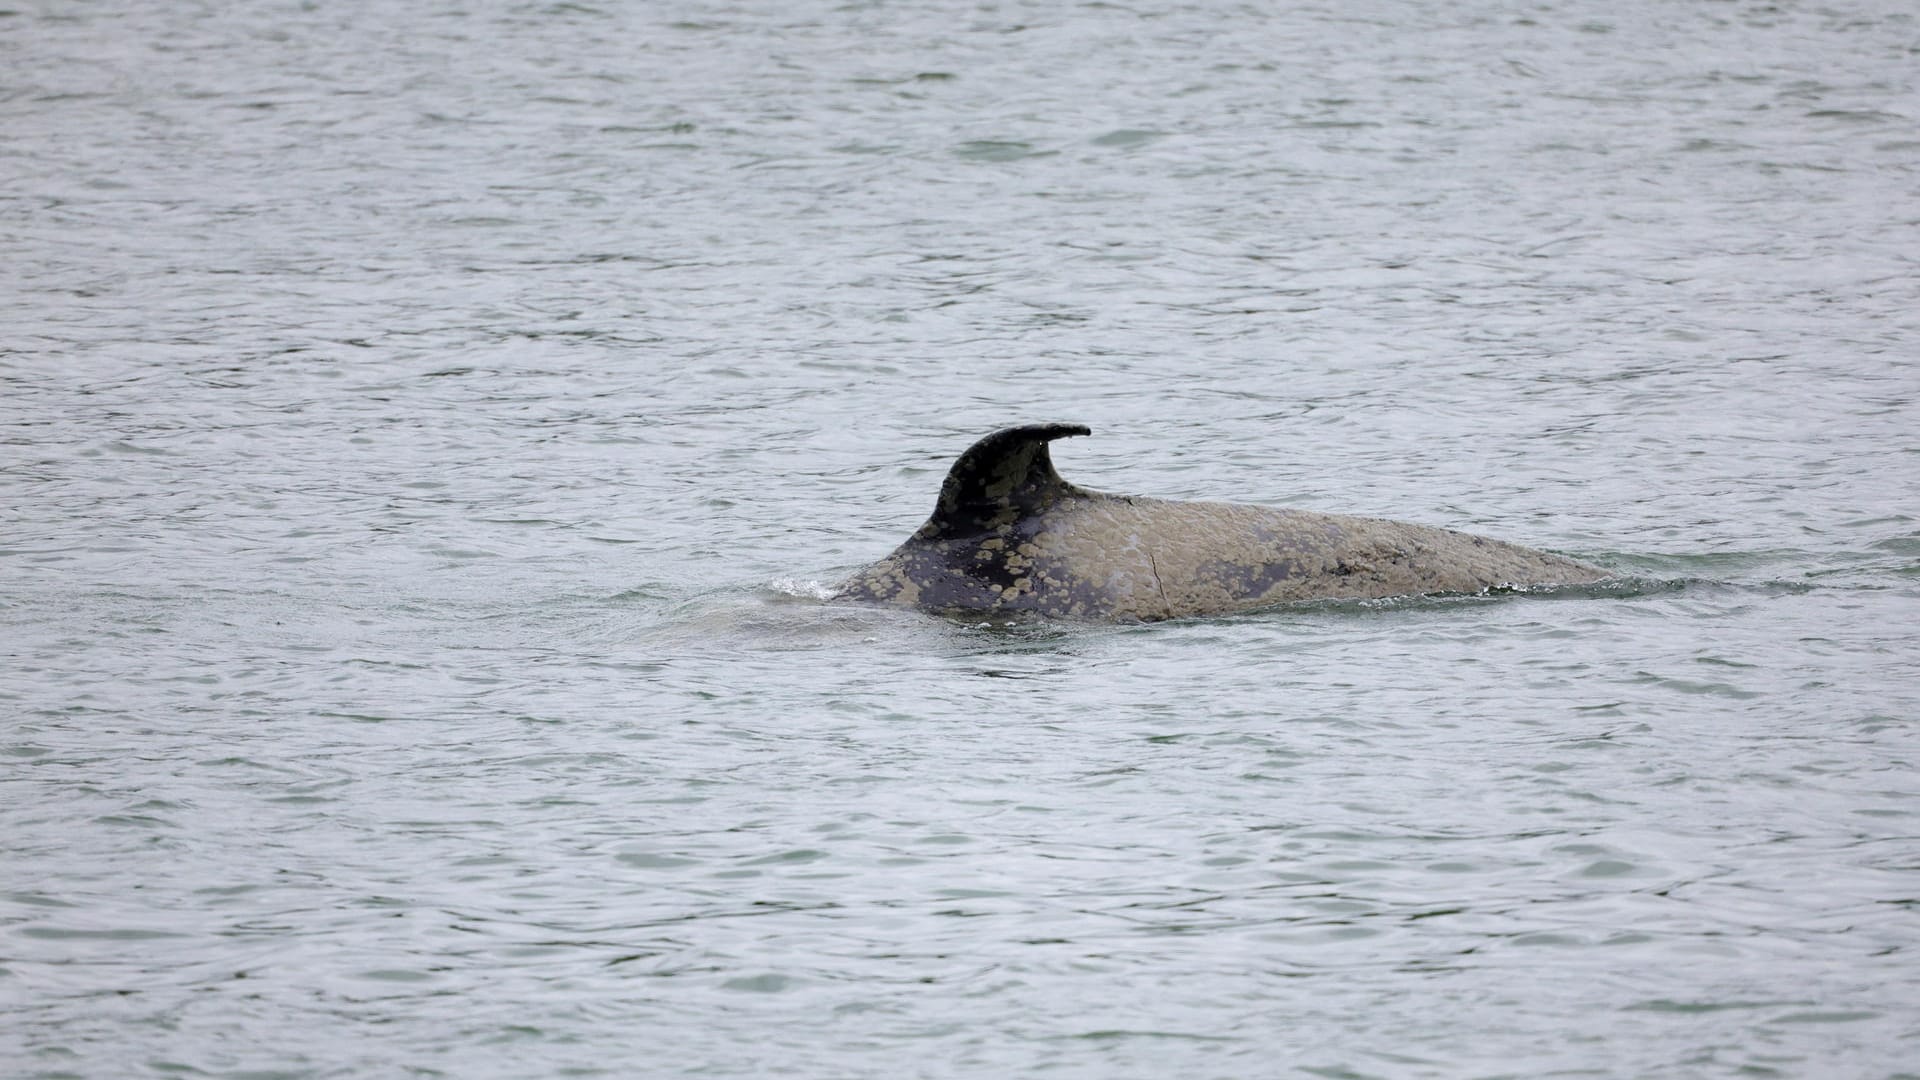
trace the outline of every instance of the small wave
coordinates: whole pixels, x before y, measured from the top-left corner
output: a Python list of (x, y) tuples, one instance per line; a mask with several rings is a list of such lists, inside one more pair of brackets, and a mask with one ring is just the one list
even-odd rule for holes
[(782, 598), (822, 601), (830, 600), (836, 595), (837, 589), (831, 585), (818, 580), (783, 577), (774, 580), (767, 585), (768, 590)]

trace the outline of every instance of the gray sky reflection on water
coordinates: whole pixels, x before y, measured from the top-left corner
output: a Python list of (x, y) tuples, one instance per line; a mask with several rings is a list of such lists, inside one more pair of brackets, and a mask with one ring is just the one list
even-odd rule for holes
[[(1631, 4), (1601, 12), (1409, 3), (1270, 12), (1236, 6), (481, 5), (32, 8), (0, 18), (5, 325), (0, 328), (0, 638), (6, 645), (0, 980), (6, 1074), (671, 1075), (1486, 1075), (1902, 1075), (1914, 1058), (1913, 848), (1916, 280), (1913, 16), (1900, 5)], [(1145, 627), (978, 625), (820, 604), (817, 594), (923, 521), (951, 457), (988, 429), (1042, 419), (1093, 427), (1055, 458), (1068, 478), (1098, 490), (1366, 513), (1465, 529), (1604, 562), (1633, 580), (1617, 593), (1332, 605)]]

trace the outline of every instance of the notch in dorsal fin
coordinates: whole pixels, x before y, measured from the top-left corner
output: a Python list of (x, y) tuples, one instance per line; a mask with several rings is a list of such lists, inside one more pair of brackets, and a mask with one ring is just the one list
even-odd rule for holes
[(917, 539), (928, 540), (981, 534), (1023, 516), (1042, 511), (1061, 497), (1083, 493), (1057, 475), (1046, 444), (1056, 438), (1090, 435), (1090, 427), (1074, 424), (1041, 424), (1002, 429), (979, 440), (956, 460), (944, 482), (936, 511), (916, 535)]

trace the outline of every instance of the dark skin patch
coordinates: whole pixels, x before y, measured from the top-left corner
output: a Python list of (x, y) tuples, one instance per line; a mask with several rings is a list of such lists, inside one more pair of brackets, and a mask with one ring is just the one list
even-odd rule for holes
[(1272, 562), (1244, 563), (1213, 560), (1200, 564), (1198, 576), (1234, 595), (1246, 597), (1258, 597), (1266, 595), (1281, 583), (1303, 577), (1303, 571), (1298, 563), (1290, 560)]

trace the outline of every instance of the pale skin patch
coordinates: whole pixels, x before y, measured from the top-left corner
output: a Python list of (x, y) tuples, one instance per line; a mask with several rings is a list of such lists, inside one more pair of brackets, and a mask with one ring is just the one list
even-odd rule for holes
[[(1439, 592), (1473, 593), (1501, 585), (1597, 581), (1604, 572), (1568, 559), (1470, 535), (1399, 522), (1227, 504), (1094, 498), (1043, 513), (1045, 528), (1011, 549), (997, 537), (969, 547), (971, 564), (987, 564), (1004, 578), (989, 591), (983, 610), (1016, 609), (1073, 617), (1152, 620), (1241, 610), (1306, 599), (1371, 598)], [(866, 598), (908, 607), (927, 606), (927, 592), (897, 562), (885, 576), (887, 588), (866, 590)]]

